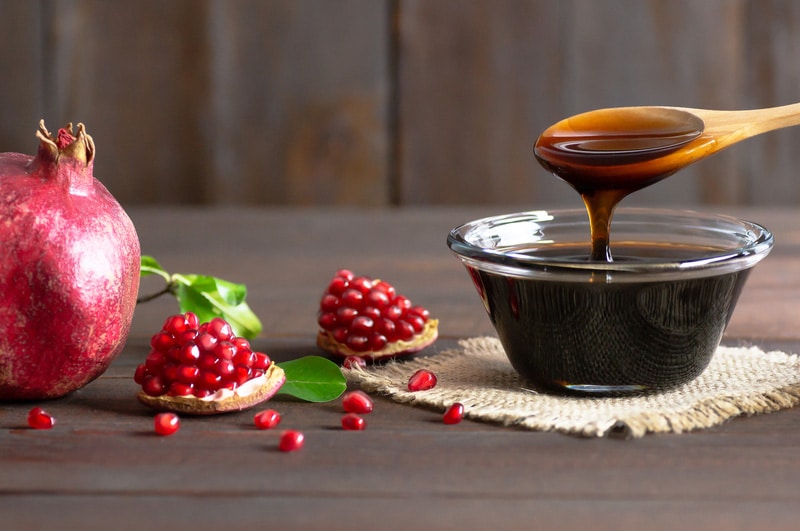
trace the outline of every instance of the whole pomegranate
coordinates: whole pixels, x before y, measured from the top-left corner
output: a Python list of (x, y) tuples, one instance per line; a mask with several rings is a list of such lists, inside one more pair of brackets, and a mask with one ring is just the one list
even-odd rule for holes
[(60, 397), (83, 386), (104, 372), (126, 341), (134, 311), (139, 284), (140, 244), (133, 224), (117, 201), (93, 175), (94, 143), (80, 123), (75, 134), (70, 123), (53, 137), (41, 121), (37, 134), (40, 144), (36, 157), (15, 153), (0, 153), (0, 327), (0, 399), (39, 399)]

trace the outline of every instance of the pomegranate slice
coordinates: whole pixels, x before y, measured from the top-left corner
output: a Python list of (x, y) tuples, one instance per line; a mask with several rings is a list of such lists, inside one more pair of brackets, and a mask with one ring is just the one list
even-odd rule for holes
[(413, 354), (434, 343), (438, 336), (438, 320), (430, 318), (429, 311), (420, 306), (416, 306), (406, 297), (397, 293), (394, 287), (388, 282), (355, 275), (349, 270), (344, 269), (337, 272), (325, 290), (320, 301), (318, 316), (319, 331), (317, 337), (317, 345), (327, 352), (346, 358), (359, 358), (375, 360)]
[(270, 399), (285, 382), (285, 373), (266, 354), (252, 351), (248, 340), (233, 335), (230, 325), (221, 318), (214, 318), (208, 323), (198, 324), (196, 315), (190, 312), (169, 317), (160, 331), (151, 338), (151, 350), (145, 361), (137, 367), (134, 379), (142, 388), (137, 396), (141, 402), (157, 410), (202, 415), (243, 410)]

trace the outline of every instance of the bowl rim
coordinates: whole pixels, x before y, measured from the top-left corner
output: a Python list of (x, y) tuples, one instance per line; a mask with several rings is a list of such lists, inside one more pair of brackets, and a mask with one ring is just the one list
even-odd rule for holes
[(464, 264), (481, 270), (521, 278), (542, 278), (571, 281), (637, 282), (655, 280), (671, 280), (707, 277), (749, 269), (768, 255), (774, 244), (774, 235), (762, 225), (725, 214), (701, 212), (694, 210), (645, 207), (618, 207), (615, 212), (612, 223), (612, 254), (614, 238), (614, 224), (630, 224), (638, 221), (664, 225), (668, 219), (674, 229), (676, 221), (690, 219), (707, 222), (701, 228), (710, 232), (732, 234), (730, 230), (725, 231), (719, 227), (737, 228), (742, 244), (707, 252), (695, 259), (602, 262), (598, 261), (572, 261), (550, 256), (546, 257), (477, 245), (469, 241), (468, 235), (480, 227), (488, 228), (521, 222), (544, 223), (571, 218), (571, 223), (585, 226), (587, 246), (589, 239), (589, 221), (585, 210), (577, 208), (523, 211), (484, 217), (464, 223), (450, 230), (447, 237), (447, 246)]

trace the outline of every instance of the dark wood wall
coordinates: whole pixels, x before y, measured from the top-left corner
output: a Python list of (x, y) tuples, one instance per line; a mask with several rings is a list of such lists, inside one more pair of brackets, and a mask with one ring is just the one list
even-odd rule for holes
[[(84, 122), (97, 143), (96, 174), (124, 204), (340, 204), (344, 205), (519, 204), (537, 207), (578, 203), (574, 193), (535, 164), (530, 147), (540, 131), (560, 118), (594, 108), (622, 105), (659, 104), (728, 109), (780, 105), (800, 100), (800, 2), (787, 0), (0, 0), (0, 69), (0, 151), (35, 152), (35, 126), (42, 116), (52, 130), (69, 121)], [(625, 201), (646, 204), (800, 204), (800, 129), (775, 132), (739, 145)]]

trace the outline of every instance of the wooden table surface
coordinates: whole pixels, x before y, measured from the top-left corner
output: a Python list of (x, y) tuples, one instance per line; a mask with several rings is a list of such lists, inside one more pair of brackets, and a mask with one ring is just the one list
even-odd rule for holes
[[(136, 401), (132, 370), (147, 353), (149, 338), (176, 308), (175, 301), (162, 298), (138, 307), (126, 349), (103, 376), (70, 396), (43, 404), (59, 421), (54, 430), (38, 431), (24, 427), (30, 404), (0, 403), (0, 526), (3, 530), (60, 529), (508, 529), (566, 528), (621, 529), (796, 529), (800, 523), (800, 409), (735, 420), (716, 428), (678, 435), (649, 435), (637, 440), (585, 439), (554, 433), (531, 432), (468, 421), (454, 426), (443, 425), (440, 412), (400, 405), (379, 397), (365, 432), (345, 432), (339, 426), (341, 407), (337, 401), (317, 405), (279, 398), (270, 403), (283, 414), (282, 427), (304, 430), (307, 445), (300, 451), (288, 454), (277, 451), (278, 432), (253, 429), (251, 411), (206, 418), (185, 418), (180, 432), (168, 438), (153, 435), (152, 412)], [(461, 208), (362, 210), (288, 209), (130, 209), (145, 253), (155, 256), (171, 272), (211, 274), (248, 285), (250, 305), (264, 322), (264, 334), (253, 343), (279, 360), (319, 353), (314, 345), (317, 299), (335, 270), (345, 266), (361, 274), (384, 278), (440, 319), (441, 338), (431, 349), (453, 346), (458, 338), (492, 333), (492, 328), (465, 272), (444, 244), (447, 231), (456, 224), (503, 209)], [(751, 276), (723, 341), (800, 351), (800, 211), (735, 209), (729, 212), (764, 224), (775, 232), (776, 248)], [(143, 284), (142, 293), (159, 289), (155, 280)]]

